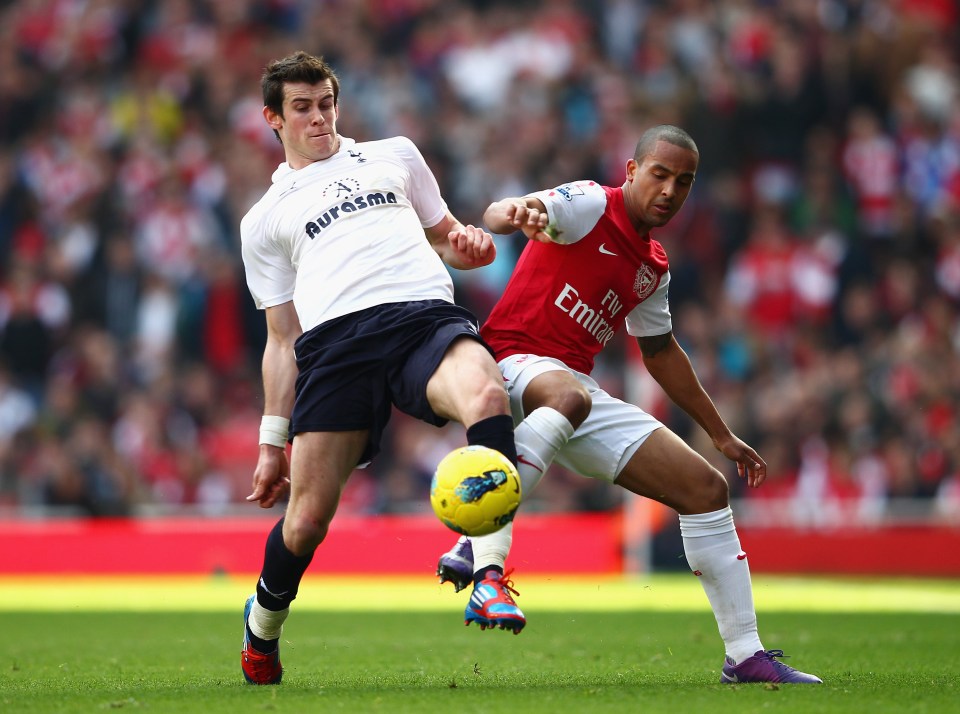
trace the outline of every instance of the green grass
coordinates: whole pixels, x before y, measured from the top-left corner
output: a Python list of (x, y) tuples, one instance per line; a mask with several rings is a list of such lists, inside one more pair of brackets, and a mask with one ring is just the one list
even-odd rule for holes
[(117, 709), (150, 712), (364, 712), (551, 713), (611, 712), (743, 714), (747, 712), (954, 712), (960, 695), (960, 613), (876, 612), (763, 612), (760, 617), (761, 634), (767, 647), (781, 647), (795, 656), (787, 662), (823, 677), (825, 686), (718, 685), (722, 647), (709, 611), (526, 612), (531, 623), (521, 636), (463, 626), (457, 611), (409, 612), (294, 610), (285, 630), (282, 651), (286, 669), (281, 687), (245, 686), (239, 673), (240, 601), (235, 612), (106, 612), (87, 609), (72, 612), (0, 611), (0, 712), (97, 712)]

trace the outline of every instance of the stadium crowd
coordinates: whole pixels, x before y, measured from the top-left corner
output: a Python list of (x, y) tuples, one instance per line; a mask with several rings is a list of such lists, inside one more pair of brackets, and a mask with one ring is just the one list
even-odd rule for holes
[[(637, 348), (622, 337), (594, 374), (605, 387), (653, 411), (727, 474), (736, 495), (769, 502), (768, 517), (806, 522), (884, 518), (892, 501), (908, 497), (921, 517), (960, 518), (960, 16), (950, 0), (52, 0), (12, 0), (0, 4), (0, 511), (38, 507), (97, 515), (169, 511), (186, 506), (217, 514), (241, 507), (256, 462), (263, 323), (247, 292), (239, 257), (238, 220), (262, 192), (283, 152), (262, 117), (258, 79), (266, 62), (298, 48), (326, 56), (345, 87), (339, 129), (359, 141), (406, 134), (421, 147), (456, 215), (477, 222), (490, 201), (580, 177), (618, 186), (637, 137), (649, 125), (668, 122), (687, 128), (701, 147), (700, 172), (684, 211), (658, 236), (671, 257), (674, 330), (727, 420), (769, 463), (769, 483), (750, 495), (697, 427), (671, 410), (645, 373)], [(464, 439), (458, 426), (440, 430), (397, 415), (379, 461), (351, 479), (343, 508), (359, 512), (424, 510), (432, 465)], [(553, 467), (527, 508), (599, 510), (616, 506), (614, 490)], [(459, 301), (484, 318), (504, 285), (523, 243), (516, 236), (499, 238), (499, 257), (490, 268), (454, 275)]]

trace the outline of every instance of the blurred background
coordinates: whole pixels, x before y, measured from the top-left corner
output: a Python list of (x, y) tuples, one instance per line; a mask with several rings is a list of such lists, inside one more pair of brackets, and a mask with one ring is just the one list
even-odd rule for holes
[[(683, 436), (729, 477), (740, 526), (877, 527), (908, 523), (960, 527), (960, 17), (954, 0), (143, 0), (7, 0), (0, 3), (0, 518), (247, 514), (262, 405), (259, 368), (265, 327), (246, 290), (239, 252), (238, 221), (265, 190), (283, 152), (261, 117), (260, 73), (267, 62), (300, 48), (327, 58), (341, 77), (340, 132), (361, 141), (405, 134), (420, 146), (456, 216), (477, 223), (490, 201), (583, 178), (619, 186), (640, 132), (656, 123), (680, 124), (697, 140), (702, 157), (695, 190), (671, 225), (656, 233), (672, 259), (671, 301), (676, 335), (729, 424), (769, 463), (768, 484), (749, 494), (697, 426), (672, 407), (645, 373), (636, 347), (621, 334), (610, 344), (593, 375), (611, 392), (637, 402)], [(460, 426), (438, 430), (395, 413), (378, 461), (353, 475), (341, 508), (343, 514), (428, 513), (427, 486), (436, 461), (465, 440)], [(524, 505), (529, 512), (614, 512), (625, 505), (621, 490), (554, 468)], [(489, 269), (454, 274), (458, 300), (483, 319), (504, 286), (523, 242), (515, 236), (498, 238), (499, 258)]]

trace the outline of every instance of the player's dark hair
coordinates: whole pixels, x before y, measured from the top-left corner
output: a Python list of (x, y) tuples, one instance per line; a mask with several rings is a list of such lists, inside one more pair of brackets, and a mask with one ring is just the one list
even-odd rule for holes
[[(338, 103), (339, 89), (339, 81), (332, 67), (321, 58), (302, 51), (298, 51), (290, 55), (274, 61), (267, 65), (261, 79), (261, 87), (265, 106), (282, 117), (285, 83), (304, 83), (313, 85), (329, 79), (333, 90), (334, 104)], [(279, 140), (279, 133), (275, 131), (275, 134)]]
[(638, 162), (652, 151), (657, 141), (664, 141), (679, 147), (691, 150), (699, 155), (699, 151), (692, 137), (685, 130), (673, 125), (657, 125), (646, 130), (638, 141), (633, 158)]

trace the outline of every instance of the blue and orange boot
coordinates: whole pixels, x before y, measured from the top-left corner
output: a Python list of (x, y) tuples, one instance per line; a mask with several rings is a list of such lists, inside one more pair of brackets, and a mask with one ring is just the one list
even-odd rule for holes
[(241, 668), (246, 681), (251, 684), (260, 685), (280, 684), (282, 678), (283, 670), (279, 655), (279, 646), (271, 653), (261, 653), (252, 646), (249, 640), (247, 621), (256, 596), (252, 594), (246, 601), (244, 612), (244, 636), (241, 657)]
[(484, 630), (497, 627), (510, 630), (515, 634), (519, 634), (526, 624), (525, 616), (516, 604), (512, 595), (520, 595), (512, 586), (512, 581), (508, 579), (512, 569), (501, 574), (495, 570), (488, 570), (481, 581), (476, 583), (465, 613), (465, 625), (475, 622)]

